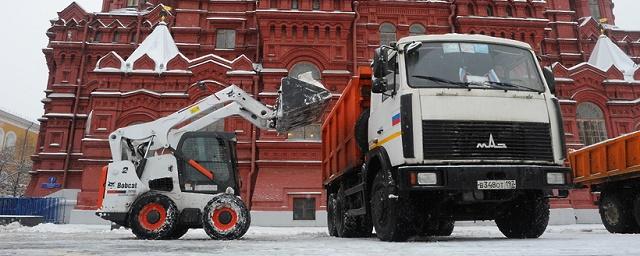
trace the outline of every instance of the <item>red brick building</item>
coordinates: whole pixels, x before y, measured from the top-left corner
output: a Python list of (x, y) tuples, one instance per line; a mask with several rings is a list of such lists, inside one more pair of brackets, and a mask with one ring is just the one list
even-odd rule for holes
[[(578, 71), (590, 57), (599, 35), (602, 21), (609, 37), (637, 62), (640, 58), (640, 32), (623, 31), (615, 26), (611, 0), (441, 0), (424, 1), (265, 0), (261, 1), (141, 0), (104, 0), (101, 12), (88, 13), (75, 3), (60, 11), (47, 33), (51, 43), (43, 51), (50, 71), (39, 138), (28, 195), (43, 196), (56, 192), (40, 185), (55, 176), (64, 189), (78, 189), (76, 210), (96, 209), (98, 171), (110, 160), (107, 135), (119, 127), (160, 118), (209, 94), (192, 87), (197, 81), (206, 80), (220, 87), (236, 84), (266, 103), (273, 103), (281, 76), (310, 71), (338, 96), (358, 65), (368, 65), (376, 46), (412, 34), (469, 33), (516, 39), (531, 44), (546, 65), (552, 65), (559, 78), (559, 95), (563, 100), (567, 137), (574, 148), (596, 139), (611, 137), (637, 129), (640, 119), (640, 90), (633, 88), (637, 78), (624, 81), (616, 71), (603, 71), (590, 65), (585, 72)], [(257, 129), (242, 119), (232, 118), (208, 128), (237, 132), (239, 142), (238, 153), (244, 196), (254, 189), (253, 210), (268, 216), (286, 215), (284, 221), (292, 219), (292, 211), (317, 210), (316, 220), (322, 223), (325, 206), (321, 182), (319, 126), (312, 126), (284, 135)], [(598, 130), (580, 133), (586, 122), (575, 115), (582, 102), (592, 102), (601, 111), (601, 121), (606, 124), (604, 135), (599, 137)], [(175, 54), (156, 56), (133, 54), (153, 31), (170, 35), (160, 47), (167, 47)], [(166, 25), (159, 25), (166, 5), (173, 7), (167, 14)], [(561, 206), (580, 205), (580, 195), (574, 200), (562, 201)], [(583, 206), (589, 204), (589, 193), (582, 193)], [(587, 104), (596, 116), (588, 116), (597, 122), (597, 110)], [(317, 223), (306, 220), (297, 223)]]

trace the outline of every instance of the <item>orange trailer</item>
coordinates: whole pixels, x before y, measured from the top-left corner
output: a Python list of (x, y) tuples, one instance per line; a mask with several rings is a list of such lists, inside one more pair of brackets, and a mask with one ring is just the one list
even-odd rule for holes
[(600, 192), (599, 211), (604, 225), (611, 233), (640, 233), (640, 131), (627, 134), (576, 150), (569, 153), (569, 158), (573, 172), (574, 182), (580, 187), (589, 187), (592, 192)]
[(325, 185), (346, 172), (357, 170), (363, 163), (363, 155), (357, 145), (354, 129), (354, 125), (364, 110), (369, 108), (369, 101), (371, 85), (371, 68), (367, 67), (360, 67), (357, 74), (352, 78), (344, 90), (340, 98), (327, 117), (322, 127), (322, 139), (323, 143), (322, 152), (322, 167), (323, 181)]

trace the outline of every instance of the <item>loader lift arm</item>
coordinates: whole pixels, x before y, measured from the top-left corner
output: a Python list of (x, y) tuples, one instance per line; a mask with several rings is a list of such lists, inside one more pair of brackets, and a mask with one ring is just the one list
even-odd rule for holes
[[(176, 148), (182, 133), (199, 130), (217, 121), (233, 115), (239, 115), (261, 129), (275, 129), (276, 112), (255, 99), (236, 85), (231, 85), (195, 103), (169, 115), (150, 122), (120, 128), (109, 135), (109, 143), (113, 161), (122, 161), (122, 147), (124, 142), (133, 151), (130, 141), (142, 141), (147, 140), (149, 144), (147, 150), (156, 150), (164, 148)], [(183, 126), (176, 128), (175, 127), (190, 120), (191, 122)], [(211, 112), (200, 117), (200, 114), (210, 112)]]

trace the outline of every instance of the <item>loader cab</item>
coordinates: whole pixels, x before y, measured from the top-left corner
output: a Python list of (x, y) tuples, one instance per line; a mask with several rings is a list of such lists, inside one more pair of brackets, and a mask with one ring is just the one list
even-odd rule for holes
[(177, 150), (187, 158), (194, 160), (199, 164), (214, 173), (214, 179), (210, 180), (205, 176), (190, 165), (186, 160), (178, 159), (178, 172), (180, 188), (182, 192), (192, 193), (215, 194), (225, 192), (228, 187), (231, 187), (236, 195), (239, 195), (239, 178), (237, 172), (236, 137), (234, 133), (214, 132), (188, 132), (183, 135), (178, 143)]

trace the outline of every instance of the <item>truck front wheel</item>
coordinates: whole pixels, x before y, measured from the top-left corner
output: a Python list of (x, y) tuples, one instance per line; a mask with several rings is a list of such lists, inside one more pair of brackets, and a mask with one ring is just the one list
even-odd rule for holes
[(375, 228), (377, 237), (383, 241), (406, 241), (412, 234), (411, 230), (416, 226), (411, 224), (413, 213), (406, 198), (400, 198), (390, 192), (391, 180), (392, 179), (386, 171), (381, 171), (377, 173), (373, 183), (371, 194), (371, 214), (373, 225)]
[(505, 205), (504, 211), (495, 221), (499, 229), (506, 237), (511, 238), (523, 239), (526, 238), (538, 238), (545, 232), (549, 219), (549, 200), (538, 193), (533, 193), (531, 194), (523, 195), (510, 202)]
[(632, 200), (629, 200), (625, 195), (625, 193), (612, 191), (602, 191), (601, 198), (599, 204), (599, 211), (603, 224), (608, 231), (612, 233), (637, 233), (640, 229), (634, 218)]

